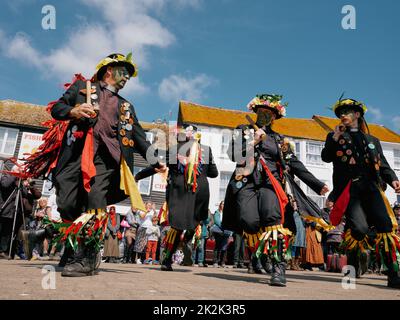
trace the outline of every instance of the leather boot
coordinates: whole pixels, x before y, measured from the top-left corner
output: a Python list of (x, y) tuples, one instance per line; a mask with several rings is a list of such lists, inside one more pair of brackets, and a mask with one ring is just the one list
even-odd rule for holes
[(161, 271), (173, 271), (172, 264), (172, 255), (173, 253), (171, 252), (170, 256), (166, 257), (164, 257), (162, 262), (161, 265)]
[(266, 255), (262, 255), (260, 258), (260, 261), (263, 268), (267, 274), (272, 274), (273, 270), (271, 258), (270, 257)]
[(285, 275), (286, 267), (286, 263), (284, 262), (276, 262), (275, 260), (272, 264), (273, 269), (272, 276), (270, 281), (270, 285), (272, 286), (276, 286), (285, 287), (286, 285), (286, 279)]
[(129, 263), (131, 253), (130, 255), (130, 246), (125, 245), (124, 250), (124, 254), (122, 263), (124, 264)]
[(352, 265), (354, 267), (356, 275), (356, 278), (360, 278), (361, 276), (361, 272), (360, 261), (356, 250), (351, 250), (353, 251), (349, 251), (346, 253), (347, 257), (347, 263), (348, 265)]
[(66, 264), (60, 276), (69, 277), (77, 277), (90, 276), (95, 274), (95, 268), (97, 264), (96, 258), (97, 254), (94, 249), (90, 247), (86, 248), (84, 245), (80, 244), (77, 249), (73, 256), (72, 262)]
[(70, 247), (65, 246), (64, 251), (61, 257), (60, 261), (58, 265), (60, 267), (65, 267), (66, 264), (69, 264), (73, 262), (73, 258), (74, 254), (73, 249)]
[(286, 270), (293, 270), (294, 266), (293, 268), (294, 262), (294, 258), (290, 258), (292, 259), (289, 259), (287, 263)]
[(182, 263), (183, 266), (193, 266), (192, 253), (192, 245), (190, 241), (185, 241), (183, 246), (183, 250), (184, 256)]
[(262, 274), (262, 270), (261, 269), (262, 267), (260, 261), (255, 254), (254, 252), (251, 257), (251, 260), (248, 267), (248, 273), (251, 274)]
[(21, 237), (23, 241), (23, 245), (25, 254), (27, 256), (27, 260), (32, 258), (32, 251), (36, 244), (40, 244), (41, 243), (47, 238), (52, 238), (53, 236), (53, 231), (51, 227), (47, 226), (47, 227), (42, 229), (36, 230), (21, 230)]
[(392, 259), (385, 255), (384, 259), (384, 263), (386, 264), (388, 270), (387, 271), (387, 280), (388, 278), (387, 286), (391, 288), (393, 288), (400, 289), (400, 281), (399, 272), (396, 272), (394, 269), (393, 262), (392, 264)]
[(293, 259), (293, 261), (292, 270), (296, 271), (300, 271), (301, 270), (300, 265), (300, 259), (297, 257)]

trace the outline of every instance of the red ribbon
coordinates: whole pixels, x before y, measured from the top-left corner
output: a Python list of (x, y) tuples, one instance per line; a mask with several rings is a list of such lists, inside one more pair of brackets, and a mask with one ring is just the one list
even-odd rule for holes
[(95, 166), (93, 162), (94, 156), (94, 149), (93, 145), (94, 141), (93, 134), (93, 128), (91, 127), (88, 131), (86, 136), (85, 143), (82, 154), (81, 165), (81, 169), (83, 178), (83, 182), (85, 190), (89, 193), (91, 188), (90, 186), (90, 182), (92, 178), (96, 175), (96, 170)]
[(281, 213), (281, 224), (285, 223), (284, 222), (285, 210), (285, 208), (289, 201), (288, 198), (279, 181), (275, 178), (263, 159), (259, 159), (264, 169), (267, 174), (276, 194), (278, 199)]
[(343, 215), (347, 208), (350, 200), (350, 195), (351, 179), (341, 194), (335, 202), (331, 212), (330, 215), (331, 224), (335, 226), (339, 224), (341, 220)]

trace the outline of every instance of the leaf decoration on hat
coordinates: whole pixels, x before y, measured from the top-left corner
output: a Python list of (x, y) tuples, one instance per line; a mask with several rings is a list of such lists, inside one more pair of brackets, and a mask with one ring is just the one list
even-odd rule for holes
[(126, 59), (127, 62), (132, 62), (132, 52), (131, 52), (127, 54)]

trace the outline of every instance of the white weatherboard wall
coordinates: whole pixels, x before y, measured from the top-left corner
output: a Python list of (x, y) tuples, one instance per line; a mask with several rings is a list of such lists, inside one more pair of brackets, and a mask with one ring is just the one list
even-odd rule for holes
[[(230, 177), (235, 168), (235, 163), (229, 160), (226, 154), (222, 154), (223, 136), (223, 132), (228, 132), (232, 130), (194, 124), (202, 134), (201, 143), (211, 147), (214, 159), (220, 174), (217, 178), (208, 179), (210, 188), (210, 199), (209, 208), (213, 213), (218, 207), (218, 205), (223, 198), (224, 188), (226, 181), (225, 177), (225, 184), (221, 180), (221, 176)], [(326, 183), (331, 191), (333, 187), (332, 182), (332, 164), (319, 161), (315, 161), (315, 158), (310, 159), (307, 155), (307, 143), (311, 144), (314, 148), (317, 144), (322, 148), (325, 142), (306, 139), (300, 139), (294, 138), (292, 139), (296, 144), (296, 153), (299, 158), (304, 164), (310, 172), (314, 174), (318, 179)], [(396, 168), (394, 158), (394, 149), (400, 150), (400, 144), (394, 143), (381, 142), (384, 154), (389, 164), (395, 171), (398, 177), (400, 177), (400, 167)], [(326, 197), (318, 196), (308, 189), (305, 183), (298, 181), (303, 191), (321, 206), (324, 204)], [(387, 188), (386, 195), (392, 205), (399, 197), (390, 186)]]

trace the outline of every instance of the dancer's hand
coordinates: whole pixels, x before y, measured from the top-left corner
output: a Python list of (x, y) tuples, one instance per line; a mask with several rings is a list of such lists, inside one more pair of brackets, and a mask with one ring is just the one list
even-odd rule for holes
[(324, 185), (321, 190), (320, 193), (320, 195), (325, 195), (328, 191), (329, 193), (329, 189), (327, 185)]
[(162, 173), (166, 172), (167, 168), (166, 164), (163, 163), (159, 163), (159, 167), (154, 169), (156, 170), (155, 171), (158, 173)]
[(94, 109), (93, 105), (85, 103), (78, 105), (76, 105), (70, 112), (70, 116), (73, 118), (77, 119), (81, 119), (82, 117), (87, 118), (91, 118), (96, 114)]
[(254, 146), (256, 146), (259, 142), (263, 140), (266, 135), (264, 130), (260, 129), (258, 129), (254, 134), (254, 140), (250, 143)]
[(327, 198), (325, 205), (326, 208), (331, 209), (333, 208), (334, 204), (334, 202), (333, 202), (328, 199)]
[(337, 126), (336, 126), (334, 130), (333, 140), (334, 139), (335, 141), (339, 141), (338, 140), (342, 134), (343, 134), (346, 129), (347, 128), (343, 125), (341, 124)]
[(395, 192), (400, 194), (400, 181), (393, 181), (392, 183), (393, 189), (394, 187)]

